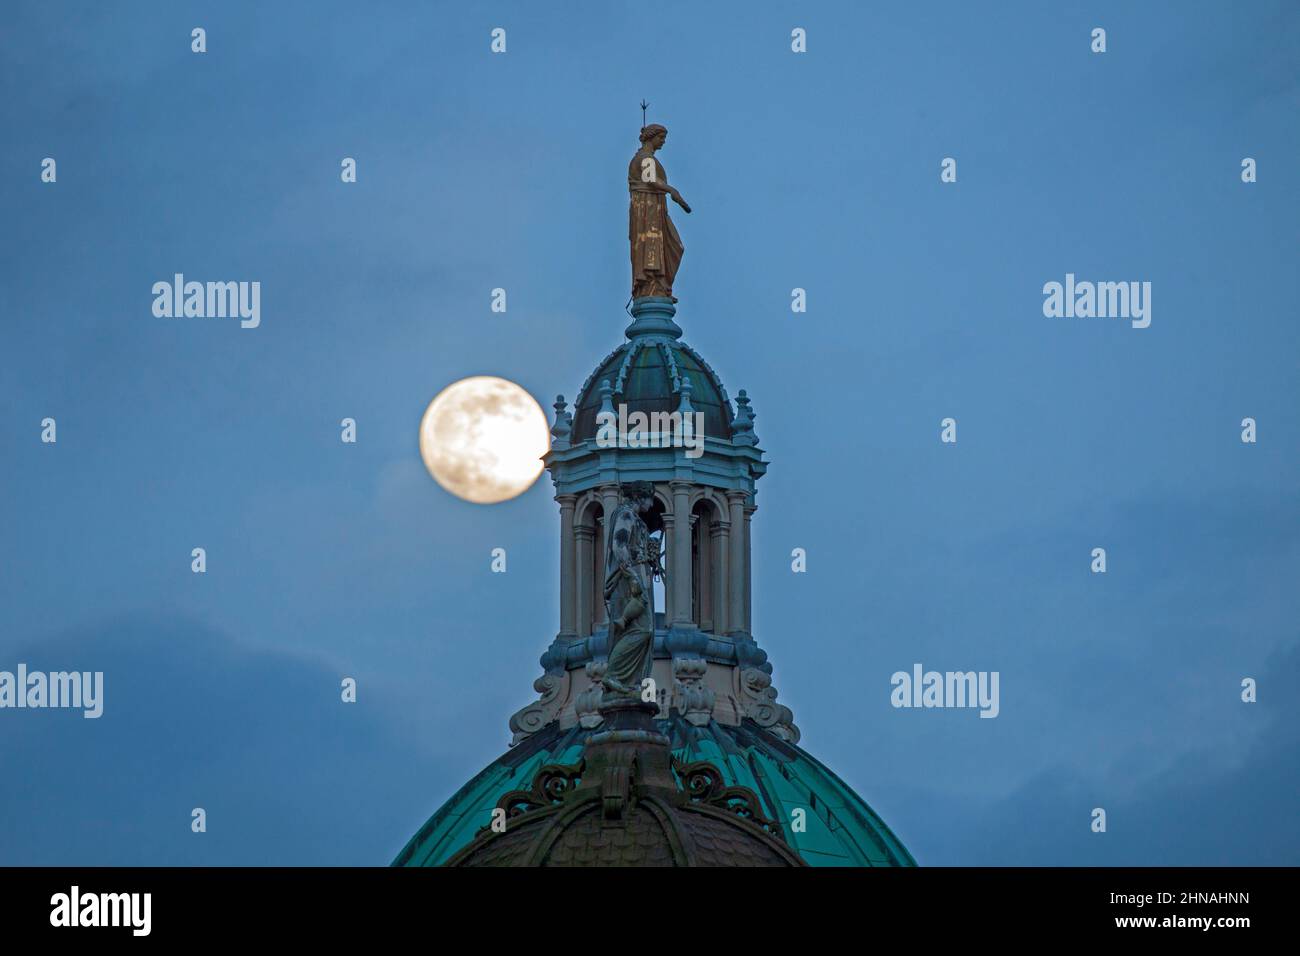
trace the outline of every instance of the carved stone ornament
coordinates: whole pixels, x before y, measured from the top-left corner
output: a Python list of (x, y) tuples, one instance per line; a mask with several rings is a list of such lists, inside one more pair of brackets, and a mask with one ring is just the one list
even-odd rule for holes
[(585, 672), (592, 685), (575, 697), (575, 709), (580, 726), (590, 730), (600, 725), (605, 720), (599, 711), (603, 698), (603, 687), (602, 682), (608, 666), (605, 660), (589, 661), (585, 666)]
[(705, 760), (685, 765), (674, 757), (671, 768), (681, 781), (684, 790), (691, 800), (729, 811), (759, 827), (771, 835), (784, 841), (784, 835), (780, 826), (763, 814), (760, 801), (755, 793), (748, 788), (739, 786), (726, 786), (720, 769)]
[(567, 672), (551, 672), (543, 675), (534, 681), (534, 689), (541, 695), (539, 699), (512, 715), (509, 721), (509, 728), (514, 733), (510, 746), (515, 746), (556, 718), (567, 696), (570, 677)]
[[(580, 760), (577, 764), (571, 765), (552, 764), (543, 766), (537, 771), (530, 790), (512, 790), (503, 795), (495, 807), (504, 811), (508, 820), (532, 810), (560, 804), (566, 795), (580, 783), (585, 769), (585, 760)], [(491, 829), (490, 825), (480, 829), (480, 833)]]
[(787, 707), (776, 703), (777, 691), (771, 684), (771, 676), (758, 668), (747, 668), (738, 671), (739, 692), (738, 696), (743, 714), (779, 738), (791, 743), (797, 743), (800, 738), (800, 732), (793, 722), (793, 712)]
[(710, 721), (715, 701), (715, 692), (706, 686), (703, 680), (708, 670), (708, 662), (702, 659), (681, 658), (673, 660), (674, 694), (673, 705), (690, 724), (697, 726), (705, 726)]

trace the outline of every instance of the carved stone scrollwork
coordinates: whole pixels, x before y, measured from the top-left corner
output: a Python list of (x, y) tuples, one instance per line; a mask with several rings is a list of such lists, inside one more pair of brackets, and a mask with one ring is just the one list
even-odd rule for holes
[(509, 726), (514, 735), (510, 745), (515, 746), (556, 718), (567, 694), (570, 679), (567, 672), (554, 672), (542, 675), (534, 683), (534, 688), (540, 695), (540, 699), (517, 712), (509, 719)]
[(585, 673), (591, 684), (589, 688), (575, 697), (575, 709), (580, 726), (589, 729), (599, 726), (605, 720), (598, 710), (603, 700), (602, 680), (606, 673), (608, 666), (606, 660), (589, 661), (585, 666)]
[(634, 754), (631, 750), (611, 755), (607, 760), (601, 785), (602, 817), (607, 820), (617, 820), (622, 818), (625, 812), (631, 809), (632, 802), (633, 784), (637, 777), (637, 762)]
[[(495, 807), (504, 811), (508, 820), (532, 810), (559, 804), (580, 782), (585, 768), (585, 760), (581, 760), (575, 765), (548, 764), (540, 768), (535, 775), (530, 789), (510, 791), (503, 795)], [(490, 830), (489, 825), (478, 831)]]
[(738, 672), (739, 698), (743, 714), (781, 739), (796, 744), (800, 738), (800, 732), (793, 722), (793, 714), (789, 707), (776, 703), (777, 691), (771, 684), (771, 676), (758, 668), (747, 668)]
[(672, 768), (681, 781), (683, 789), (691, 800), (727, 810), (756, 825), (773, 836), (784, 840), (782, 829), (776, 822), (766, 817), (756, 794), (748, 788), (739, 786), (726, 786), (721, 771), (714, 765), (706, 761), (685, 764), (673, 757)]
[(715, 700), (715, 692), (703, 683), (709, 665), (704, 659), (678, 658), (673, 661), (674, 690), (673, 705), (690, 724), (697, 726), (705, 726), (711, 718)]

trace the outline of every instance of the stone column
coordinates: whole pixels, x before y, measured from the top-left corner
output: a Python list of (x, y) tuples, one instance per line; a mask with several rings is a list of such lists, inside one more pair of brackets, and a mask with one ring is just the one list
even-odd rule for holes
[(745, 606), (745, 584), (747, 561), (747, 543), (744, 508), (746, 495), (743, 491), (728, 491), (727, 496), (730, 514), (729, 531), (729, 584), (728, 613), (729, 633), (736, 634), (746, 633)]
[(751, 535), (752, 517), (757, 508), (752, 504), (746, 506), (744, 513), (745, 518), (744, 529), (745, 545), (744, 549), (745, 559), (744, 602), (743, 608), (745, 633), (753, 635), (752, 623), (752, 539)]
[(603, 593), (605, 570), (605, 562), (608, 549), (608, 529), (610, 525), (610, 517), (618, 506), (620, 499), (619, 487), (615, 484), (603, 484), (597, 490), (602, 503), (603, 514), (600, 533), (597, 539), (599, 546), (599, 553), (593, 557), (594, 572), (593, 583), (598, 596), (594, 599), (596, 605), (593, 626), (606, 624), (606, 611)]
[(576, 566), (577, 636), (582, 637), (589, 636), (593, 631), (593, 596), (594, 574), (593, 544), (596, 534), (595, 526), (583, 524), (575, 527), (576, 541)]
[(615, 484), (606, 484), (600, 486), (597, 490), (601, 500), (603, 513), (602, 530), (600, 545), (600, 555), (602, 566), (608, 551), (608, 542), (607, 538), (609, 525), (609, 519), (618, 506), (620, 501), (619, 487)]
[(689, 481), (675, 480), (670, 482), (673, 498), (674, 536), (672, 557), (671, 584), (674, 595), (674, 610), (669, 626), (692, 627), (691, 525), (689, 509), (689, 497), (692, 486)]
[(729, 523), (725, 515), (717, 517), (712, 526), (712, 537), (716, 542), (716, 563), (713, 569), (713, 614), (714, 634), (727, 635), (730, 621), (728, 606), (729, 537), (728, 533)]
[(713, 582), (716, 572), (712, 558), (713, 541), (712, 536), (712, 524), (709, 511), (703, 511), (698, 518), (695, 533), (695, 550), (698, 566), (696, 577), (698, 598), (698, 624), (702, 630), (706, 629), (712, 631), (715, 626), (714, 617)]
[(577, 495), (567, 494), (557, 496), (561, 513), (560, 554), (560, 638), (576, 638), (575, 606), (575, 595), (576, 573), (575, 560), (574, 509)]
[(676, 603), (675, 599), (676, 563), (676, 526), (674, 516), (670, 514), (663, 514), (662, 518), (663, 528), (662, 549), (670, 581), (664, 587), (664, 620), (669, 626), (674, 619)]

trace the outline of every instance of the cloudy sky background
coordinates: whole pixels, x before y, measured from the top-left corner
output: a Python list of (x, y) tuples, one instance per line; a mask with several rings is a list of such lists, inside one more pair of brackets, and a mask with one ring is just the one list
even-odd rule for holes
[[(663, 164), (696, 212), (675, 217), (686, 244), (677, 319), (732, 392), (748, 389), (772, 468), (759, 485), (753, 556), (755, 632), (810, 750), (858, 789), (924, 864), (1300, 864), (1300, 639), (1300, 316), (1295, 308), (1300, 11), (1286, 3), (1039, 4), (681, 4), (406, 4), (10, 3), (0, 38), (0, 669), (104, 670), (105, 714), (0, 710), (0, 864), (386, 864), (441, 802), (503, 750), (557, 625), (558, 513), (546, 477), (516, 501), (487, 508), (452, 499), (423, 470), (416, 444), (419, 415), (442, 386), (473, 373), (513, 378), (544, 403), (574, 392), (627, 324), (626, 163), (635, 149), (641, 97), (670, 132)], [(913, 665), (1001, 672), (1001, 715), (892, 709), (889, 676)], [(151, 285), (178, 272), (197, 280), (260, 280), (263, 323), (153, 317)], [(1152, 324), (1043, 317), (1041, 286), (1065, 277), (1152, 282)], [(359, 703), (339, 703), (341, 677), (358, 678)], [(1088, 573), (1091, 548), (1107, 548), (1109, 573)], [(1259, 420), (1259, 444), (1239, 442), (1242, 417)], [(956, 447), (937, 439), (944, 416), (960, 423)], [(938, 182), (943, 157), (958, 158), (958, 184)], [(508, 29), (508, 54), (488, 53), (494, 26)], [(808, 29), (808, 54), (789, 52), (792, 27)], [(1242, 677), (1259, 680), (1259, 703), (1239, 701)], [(493, 547), (508, 549), (508, 574), (489, 573)], [(208, 54), (190, 53), (192, 27), (208, 29)], [(43, 157), (58, 159), (58, 184), (38, 181)], [(1108, 809), (1109, 833), (1088, 831), (1094, 806)], [(341, 418), (358, 420), (358, 444), (339, 442)], [(358, 159), (359, 182), (339, 182), (342, 157)], [(1108, 53), (1089, 52), (1092, 27), (1108, 29)], [(1258, 160), (1259, 183), (1240, 183), (1242, 157)], [(808, 574), (790, 573), (791, 548), (808, 550)], [(58, 419), (58, 445), (39, 442), (44, 417)], [(808, 289), (808, 313), (789, 312), (793, 287)], [(208, 810), (208, 833), (189, 832), (194, 806)], [(508, 313), (489, 311), (495, 286), (508, 289)], [(191, 574), (190, 549), (202, 546), (209, 572)]]

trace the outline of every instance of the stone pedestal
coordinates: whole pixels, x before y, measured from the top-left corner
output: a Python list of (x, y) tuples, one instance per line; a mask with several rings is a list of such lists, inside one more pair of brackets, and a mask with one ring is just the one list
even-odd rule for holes
[(646, 791), (675, 795), (677, 788), (671, 769), (669, 739), (657, 730), (653, 720), (659, 709), (657, 703), (637, 700), (625, 700), (600, 704), (599, 711), (604, 720), (603, 729), (589, 737), (584, 748), (585, 767), (578, 791), (598, 788), (601, 793), (603, 819), (619, 820), (629, 808), (628, 803), (633, 786)]
[(674, 339), (680, 338), (684, 332), (674, 321), (676, 309), (672, 299), (664, 297), (641, 297), (633, 299), (630, 310), (634, 320), (624, 332), (627, 337), (632, 338), (642, 335), (664, 335)]

